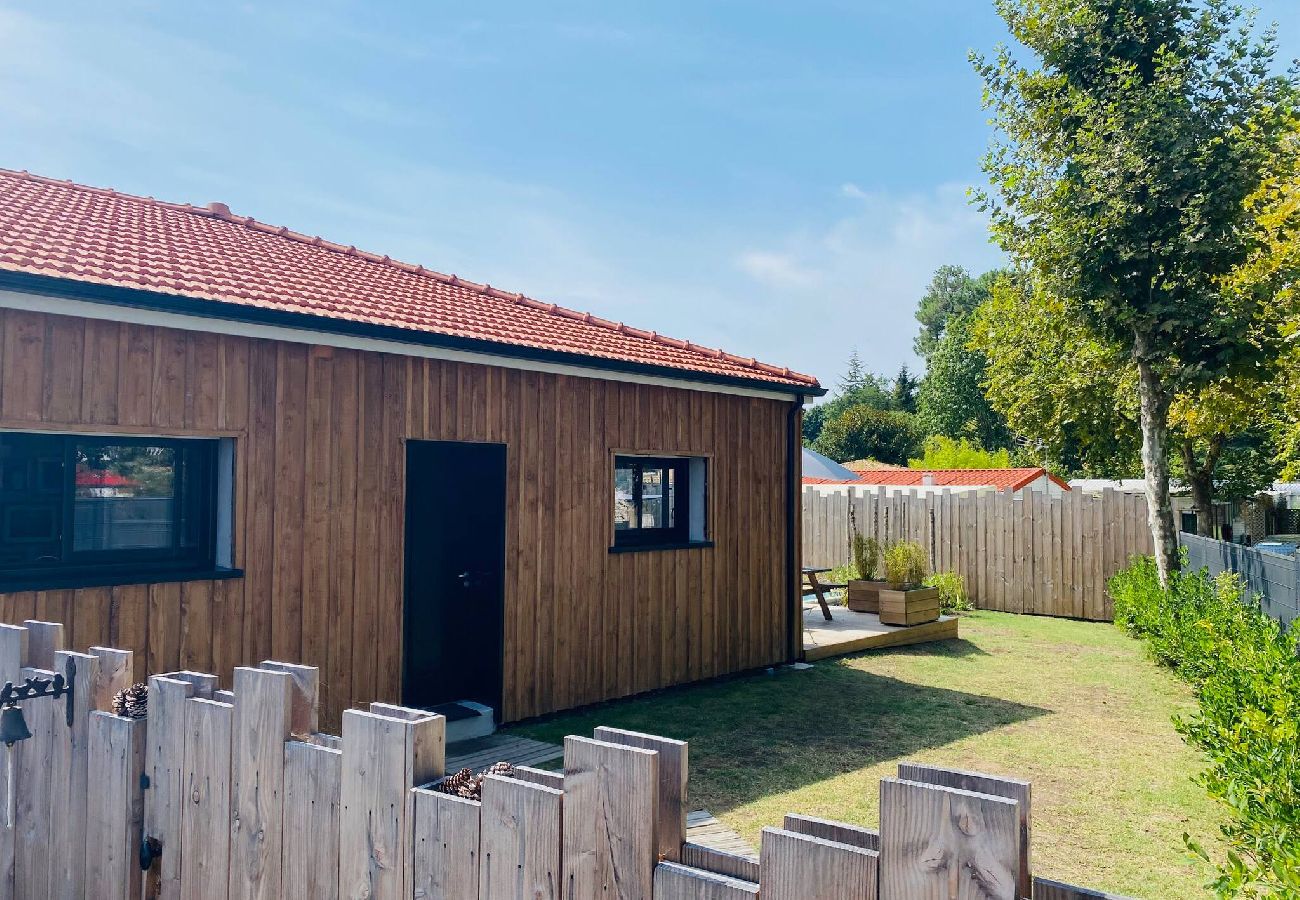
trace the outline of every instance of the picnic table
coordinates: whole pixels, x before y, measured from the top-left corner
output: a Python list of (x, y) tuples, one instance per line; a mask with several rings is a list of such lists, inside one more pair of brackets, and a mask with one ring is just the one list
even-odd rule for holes
[(845, 584), (826, 582), (820, 581), (818, 576), (830, 571), (830, 568), (820, 567), (803, 567), (801, 571), (804, 585), (803, 596), (814, 595), (817, 600), (826, 621), (832, 621), (833, 618), (825, 598), (825, 592), (829, 590), (846, 588)]

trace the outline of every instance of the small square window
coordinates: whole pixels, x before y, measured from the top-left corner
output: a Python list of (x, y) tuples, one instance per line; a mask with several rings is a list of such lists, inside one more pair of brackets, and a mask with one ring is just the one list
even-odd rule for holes
[(615, 458), (614, 481), (614, 512), (615, 548), (681, 545), (704, 541), (705, 478), (706, 468), (704, 458), (619, 456)]

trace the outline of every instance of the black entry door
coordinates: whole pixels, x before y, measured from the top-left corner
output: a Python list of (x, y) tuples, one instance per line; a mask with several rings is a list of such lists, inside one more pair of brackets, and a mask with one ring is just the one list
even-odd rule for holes
[(472, 700), (491, 706), (499, 717), (502, 688), (506, 446), (497, 444), (428, 441), (407, 442), (405, 550), (406, 554), (403, 701), (407, 706), (428, 707), (451, 701)]

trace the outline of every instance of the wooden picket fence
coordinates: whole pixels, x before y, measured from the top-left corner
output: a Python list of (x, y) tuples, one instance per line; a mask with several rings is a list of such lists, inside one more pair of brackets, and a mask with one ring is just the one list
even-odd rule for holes
[(875, 537), (883, 544), (900, 540), (918, 541), (929, 550), (932, 570), (960, 573), (976, 608), (1095, 620), (1111, 620), (1113, 613), (1105, 582), (1134, 556), (1154, 552), (1144, 497), (1108, 489), (1091, 494), (1076, 490), (1054, 497), (1031, 491), (912, 492), (866, 486), (830, 491), (807, 487), (803, 491), (803, 565), (835, 567), (852, 562), (852, 535), (856, 532)]
[(243, 900), (287, 897), (449, 900), (745, 900), (854, 900), (952, 897), (1059, 900), (1105, 895), (1030, 877), (1030, 784), (1021, 781), (909, 764), (881, 782), (881, 831), (791, 814), (780, 828), (765, 828), (758, 860), (686, 842), (688, 747), (684, 742), (607, 728), (565, 739), (563, 773), (518, 767), (511, 777), (487, 776), (480, 803), (434, 791), (429, 786), (444, 775), (444, 718), (379, 702), (344, 714), (341, 738), (316, 732), (317, 669), (277, 662), (235, 669), (232, 691), (219, 690), (214, 676), (188, 671), (150, 677), (147, 719), (123, 718), (108, 711), (114, 693), (130, 684), (132, 654), (110, 648), (64, 651), (61, 624), (29, 621), (20, 626), (0, 625), (0, 672), (4, 678), (45, 677), (75, 661), (73, 721), (68, 726), (62, 702), (33, 698), (23, 709), (34, 737), (14, 746), (12, 773), (4, 779), (5, 818), (0, 833), (0, 896), (13, 898)]

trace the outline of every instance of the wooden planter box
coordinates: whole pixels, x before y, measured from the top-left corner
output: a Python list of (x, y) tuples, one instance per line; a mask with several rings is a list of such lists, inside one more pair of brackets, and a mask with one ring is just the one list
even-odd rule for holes
[(909, 626), (934, 621), (940, 617), (939, 592), (937, 588), (922, 587), (909, 590), (882, 589), (879, 593), (879, 617), (883, 624), (902, 626)]
[(879, 603), (879, 592), (887, 587), (887, 583), (883, 581), (849, 580), (846, 589), (846, 605), (851, 611), (867, 613), (878, 613), (880, 608)]

